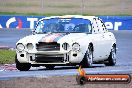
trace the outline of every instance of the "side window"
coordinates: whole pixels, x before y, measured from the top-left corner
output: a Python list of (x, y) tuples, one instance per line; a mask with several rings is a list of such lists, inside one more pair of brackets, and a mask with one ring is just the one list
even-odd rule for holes
[(98, 19), (94, 18), (92, 24), (92, 33), (97, 34), (99, 29), (98, 28), (97, 20)]
[(103, 25), (100, 19), (98, 19), (97, 23), (98, 21), (97, 25), (98, 24), (99, 33), (103, 33), (104, 29), (103, 31)]
[(101, 23), (102, 28), (100, 29), (102, 29), (101, 33), (103, 33), (107, 32), (107, 29), (104, 23), (101, 19), (99, 19)]
[(99, 33), (105, 33), (107, 30), (105, 26), (105, 25), (102, 20), (98, 18), (94, 18), (93, 20), (92, 27), (92, 33), (96, 34)]
[(104, 31), (105, 31), (106, 33), (107, 29), (104, 22), (102, 20), (102, 26)]
[(99, 33), (105, 33), (106, 32), (106, 28), (105, 25), (102, 20), (98, 18), (98, 24), (97, 22), (98, 25)]

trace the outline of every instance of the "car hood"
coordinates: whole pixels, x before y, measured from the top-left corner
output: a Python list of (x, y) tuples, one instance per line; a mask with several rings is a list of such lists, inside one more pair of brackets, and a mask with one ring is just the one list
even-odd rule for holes
[(46, 42), (55, 42), (60, 43), (69, 42), (73, 42), (77, 41), (82, 38), (86, 36), (88, 34), (82, 33), (52, 33), (48, 34), (40, 34), (30, 35), (23, 38), (18, 41), (17, 43), (27, 43), (25, 44), (30, 43)]

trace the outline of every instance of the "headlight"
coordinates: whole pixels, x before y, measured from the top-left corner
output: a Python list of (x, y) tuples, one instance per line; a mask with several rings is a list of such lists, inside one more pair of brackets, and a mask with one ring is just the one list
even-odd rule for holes
[(68, 43), (64, 43), (63, 42), (62, 47), (64, 50), (68, 50), (70, 46)]
[(32, 43), (28, 43), (27, 46), (27, 48), (28, 50), (32, 50), (33, 48), (34, 47)]
[(75, 52), (79, 51), (80, 49), (80, 45), (78, 43), (74, 43), (72, 46), (72, 50)]
[(16, 49), (21, 52), (22, 51), (25, 49), (24, 45), (22, 43), (18, 43), (20, 44), (17, 44)]

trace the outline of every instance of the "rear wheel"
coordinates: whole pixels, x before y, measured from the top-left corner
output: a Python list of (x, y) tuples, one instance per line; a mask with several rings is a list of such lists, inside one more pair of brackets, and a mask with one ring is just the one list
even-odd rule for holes
[(104, 64), (107, 66), (114, 66), (116, 63), (116, 46), (113, 46), (111, 50), (110, 54), (108, 58), (107, 63)]
[(29, 63), (20, 63), (17, 58), (17, 54), (15, 57), (16, 68), (21, 71), (27, 71), (31, 68), (31, 64)]
[(82, 61), (81, 63), (82, 67), (92, 67), (93, 61), (93, 55), (92, 46), (89, 46)]

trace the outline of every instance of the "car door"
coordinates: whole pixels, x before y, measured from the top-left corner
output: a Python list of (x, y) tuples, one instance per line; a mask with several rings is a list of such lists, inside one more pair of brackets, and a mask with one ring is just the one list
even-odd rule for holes
[(102, 20), (100, 19), (99, 18), (97, 23), (99, 28), (99, 33), (101, 34), (102, 42), (101, 41), (102, 45), (101, 43), (102, 46), (103, 47), (101, 48), (105, 50), (102, 50), (101, 55), (102, 55), (102, 59), (104, 59), (108, 57), (109, 55), (111, 44), (111, 42), (110, 35), (105, 26)]
[(92, 30), (93, 36), (93, 42), (94, 50), (93, 54), (94, 60), (95, 61), (103, 60), (105, 56), (106, 49), (105, 48), (106, 44), (105, 41), (106, 43), (106, 38), (103, 32), (102, 26), (100, 25), (102, 25), (99, 19), (97, 19), (97, 18), (93, 20), (92, 26), (93, 30), (92, 28), (93, 32)]

